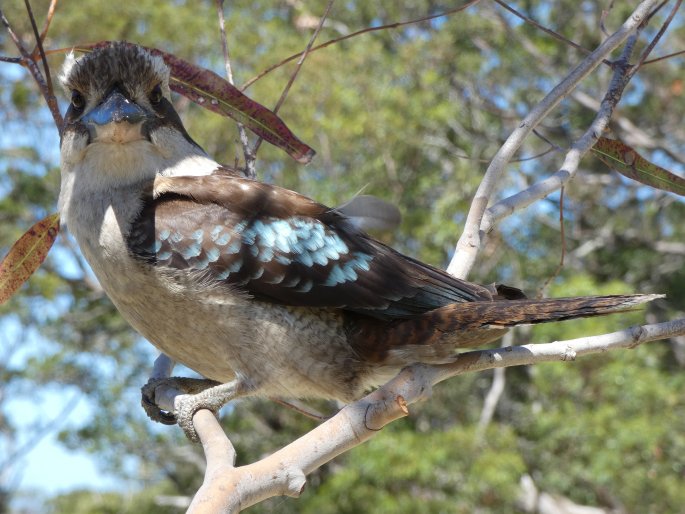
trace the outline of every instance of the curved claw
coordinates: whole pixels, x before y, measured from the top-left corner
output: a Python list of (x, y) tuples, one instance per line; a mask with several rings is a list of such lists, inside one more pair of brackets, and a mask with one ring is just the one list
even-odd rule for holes
[(174, 413), (160, 408), (157, 404), (157, 388), (161, 386), (167, 386), (181, 391), (185, 393), (196, 393), (220, 384), (217, 382), (205, 379), (199, 379), (179, 377), (169, 377), (167, 378), (152, 378), (141, 388), (141, 405), (150, 419), (165, 425), (173, 425), (177, 423), (177, 417)]
[(141, 404), (148, 417), (154, 421), (166, 425), (172, 425), (176, 424), (177, 420), (175, 415), (158, 407), (154, 401), (154, 387), (151, 386), (149, 381), (141, 390)]

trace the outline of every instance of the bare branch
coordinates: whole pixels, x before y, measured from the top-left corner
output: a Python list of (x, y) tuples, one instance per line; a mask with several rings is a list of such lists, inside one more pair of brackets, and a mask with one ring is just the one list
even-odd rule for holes
[[(49, 87), (44, 78), (36, 62), (12, 28), (2, 9), (0, 9), (0, 19), (7, 30), (12, 40), (22, 56), (21, 63), (26, 65), (38, 85), (40, 90), (44, 97), (52, 115), (59, 133), (61, 134), (64, 122), (55, 97), (51, 92), (51, 86)], [(47, 67), (47, 63), (44, 65)]]
[[(675, 4), (664, 22), (657, 33), (647, 47), (642, 53), (638, 62), (632, 69), (630, 72), (630, 76), (634, 75), (641, 67), (665, 33), (682, 3), (682, 0), (676, 0)], [(658, 7), (657, 7), (652, 15), (662, 7), (666, 3), (665, 1)]]
[(642, 66), (665, 60), (685, 54), (685, 50), (681, 50), (681, 51), (674, 52), (669, 54), (648, 60), (645, 61), (641, 64), (644, 65)]
[[(297, 63), (296, 67), (291, 76), (282, 93), (273, 110), (274, 113), (278, 113), (279, 109), (284, 103), (291, 88), (315, 41), (318, 36), (331, 9), (335, 0), (328, 0), (327, 6), (319, 21), (318, 25), (301, 55)], [(253, 148), (252, 153), (256, 156), (258, 150), (263, 140), (262, 138), (258, 138)]]
[(415, 365), (404, 369), (391, 381), (362, 399), (346, 406), (335, 416), (292, 443), (260, 461), (241, 467), (234, 467), (235, 451), (214, 416), (208, 410), (200, 410), (193, 419), (207, 457), (208, 464), (203, 484), (192, 502), (189, 513), (234, 513), (270, 497), (282, 495), (299, 496), (305, 484), (305, 476), (333, 458), (373, 437), (387, 424), (408, 414), (407, 406), (430, 396), (433, 385), (457, 375), (469, 372), (554, 361), (572, 361), (581, 356), (622, 348), (633, 348), (647, 342), (685, 335), (685, 318), (668, 322), (634, 327), (613, 333), (544, 344), (534, 344), (462, 353), (454, 363), (440, 366)]
[(45, 75), (45, 78), (48, 89), (49, 96), (48, 101), (52, 100), (56, 102), (54, 95), (52, 80), (49, 67), (42, 44), (41, 35), (38, 31), (38, 29), (34, 15), (29, 0), (24, 0), (26, 9), (28, 14), (36, 42), (36, 47), (38, 50), (42, 63)]
[[(380, 26), (369, 27), (338, 38), (333, 39), (311, 48), (309, 52), (310, 53), (340, 42), (366, 33), (397, 28), (408, 25), (428, 21), (453, 14), (461, 11), (471, 6), (480, 2), (480, 0), (471, 0), (458, 7), (436, 14), (402, 22), (397, 22)], [(297, 59), (302, 56), (302, 52), (292, 55), (278, 63), (269, 67), (256, 76), (247, 81), (240, 89), (243, 92), (253, 84), (269, 73), (282, 66)]]
[[(531, 18), (524, 15), (501, 0), (494, 0), (495, 2), (508, 11), (538, 29), (550, 35), (554, 38), (567, 44), (587, 55), (591, 53), (589, 50), (556, 32), (540, 24)], [(607, 60), (604, 64), (609, 64)]]
[[(227, 79), (230, 84), (234, 86), (234, 82), (225, 28), (224, 10), (224, 0), (216, 0), (222, 44)], [(245, 168), (246, 176), (251, 179), (256, 179), (256, 171), (255, 167), (256, 155), (252, 152), (244, 125), (241, 123), (237, 123), (240, 141), (242, 146), (245, 163)]]
[(637, 40), (633, 35), (626, 45), (619, 60), (615, 64), (615, 72), (597, 114), (591, 125), (581, 137), (573, 145), (566, 155), (561, 169), (549, 177), (533, 185), (528, 188), (498, 202), (485, 212), (481, 222), (480, 230), (481, 234), (486, 234), (493, 229), (496, 222), (518, 210), (526, 207), (536, 201), (545, 197), (559, 189), (575, 176), (581, 159), (594, 145), (598, 136), (602, 134), (608, 125), (614, 110), (630, 78), (628, 61)]
[[(602, 62), (604, 58), (625, 41), (638, 29), (655, 4), (657, 0), (644, 0), (624, 23), (621, 28), (608, 38), (563, 79), (560, 83), (537, 104), (510, 135), (494, 157), (486, 172), (476, 193), (469, 212), (462, 235), (457, 243), (456, 250), (447, 271), (460, 278), (465, 278), (471, 269), (482, 244), (482, 239), (486, 231), (482, 229), (483, 216), (505, 168), (530, 132), (539, 124), (560, 101), (571, 93), (584, 78)], [(566, 158), (579, 159), (578, 152), (572, 149)], [(586, 142), (592, 143), (594, 139)], [(555, 189), (562, 185), (558, 184)], [(577, 167), (577, 162), (573, 163)]]
[[(48, 31), (56, 10), (58, 0), (51, 0), (46, 19), (42, 30), (38, 39), (41, 43), (45, 41)], [(35, 54), (36, 50), (38, 50), (38, 44), (33, 53)]]
[(607, 30), (605, 25), (606, 19), (609, 13), (613, 8), (614, 4), (614, 0), (611, 0), (606, 8), (602, 10), (601, 16), (600, 19), (600, 28), (603, 34), (608, 37), (609, 35), (608, 30)]

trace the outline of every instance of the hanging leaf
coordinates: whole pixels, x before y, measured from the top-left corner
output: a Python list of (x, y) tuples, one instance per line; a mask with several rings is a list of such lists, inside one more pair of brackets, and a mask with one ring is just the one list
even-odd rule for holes
[[(240, 122), (251, 131), (268, 142), (284, 150), (297, 161), (305, 164), (310, 162), (316, 152), (296, 137), (282, 120), (272, 111), (251, 99), (216, 73), (188, 62), (173, 55), (154, 48), (144, 47), (153, 54), (161, 56), (171, 70), (170, 88), (201, 106), (212, 111)], [(111, 41), (103, 41), (98, 43), (78, 46), (77, 50), (87, 52), (110, 45)]]
[(31, 276), (44, 260), (53, 244), (59, 231), (59, 214), (55, 213), (34, 224), (29, 230), (16, 241), (0, 265), (0, 305), (4, 304), (25, 281)]
[(652, 187), (685, 196), (685, 179), (672, 173), (665, 169), (656, 165), (645, 159), (629, 146), (620, 141), (600, 137), (592, 150), (596, 154), (608, 165), (626, 177)]

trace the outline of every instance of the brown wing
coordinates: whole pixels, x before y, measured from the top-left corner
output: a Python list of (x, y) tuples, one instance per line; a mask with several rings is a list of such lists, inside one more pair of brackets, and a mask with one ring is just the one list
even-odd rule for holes
[(486, 288), (457, 279), (440, 270), (403, 255), (360, 231), (341, 214), (292, 191), (248, 179), (223, 174), (204, 177), (157, 178), (138, 219), (133, 223), (128, 243), (132, 253), (152, 264), (182, 271), (204, 272), (208, 279), (232, 285), (262, 300), (297, 306), (337, 307), (383, 319), (406, 318), (455, 302), (489, 300), (493, 298)]

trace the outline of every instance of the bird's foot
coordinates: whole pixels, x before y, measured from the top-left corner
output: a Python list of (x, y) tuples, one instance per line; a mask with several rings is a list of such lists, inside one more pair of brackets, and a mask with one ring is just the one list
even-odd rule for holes
[[(190, 441), (197, 442), (199, 439), (192, 421), (193, 415), (201, 409), (208, 409), (216, 415), (220, 408), (231, 400), (245, 393), (245, 388), (241, 382), (235, 381), (223, 384), (210, 380), (173, 377), (164, 379), (151, 379), (143, 388), (143, 406), (150, 418), (165, 424), (178, 424)], [(159, 407), (160, 392), (163, 396), (164, 392), (158, 389), (162, 386), (168, 391), (172, 390), (184, 392), (173, 397), (173, 413)]]
[(164, 378), (150, 378), (141, 391), (141, 403), (143, 408), (150, 419), (157, 422), (167, 425), (173, 425), (177, 423), (177, 417), (173, 411), (175, 410), (173, 397), (169, 398), (168, 394), (174, 392), (179, 391), (186, 394), (182, 396), (196, 394), (220, 384), (221, 383), (211, 380), (180, 377), (166, 377)]

